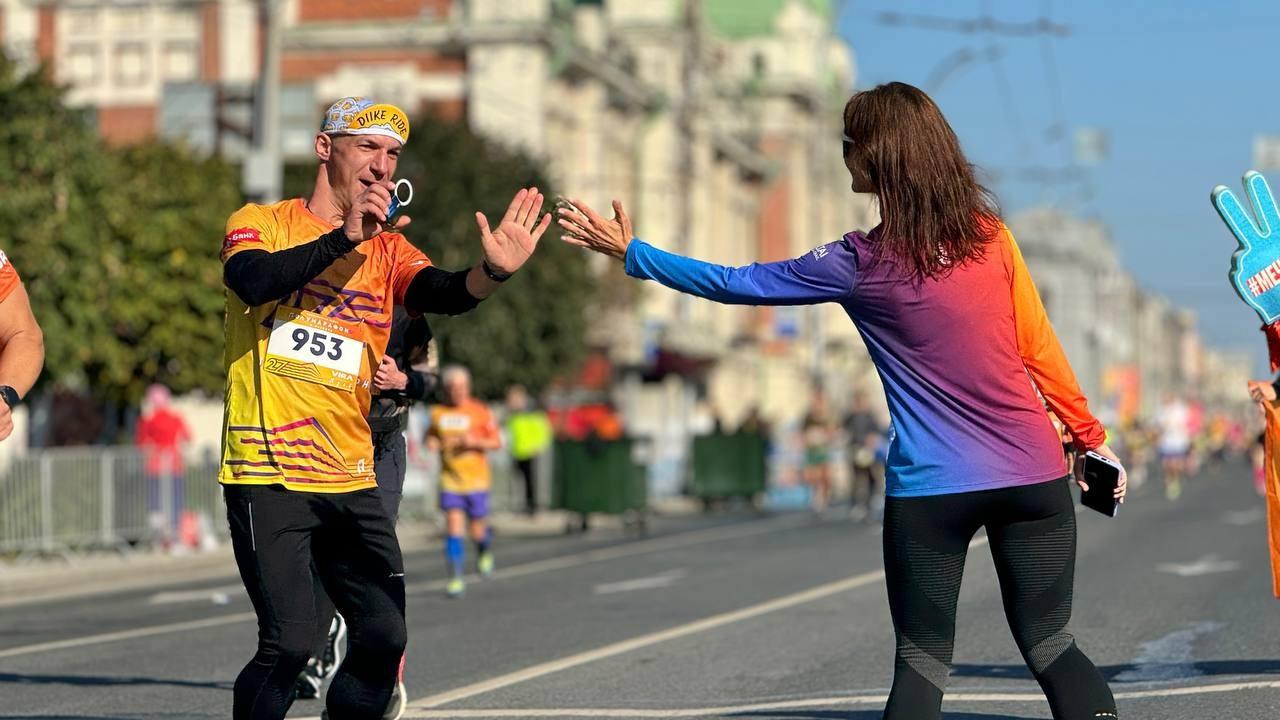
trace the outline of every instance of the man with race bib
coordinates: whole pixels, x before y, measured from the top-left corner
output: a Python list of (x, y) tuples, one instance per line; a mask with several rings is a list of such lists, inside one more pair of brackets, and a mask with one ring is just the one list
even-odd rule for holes
[(537, 188), (519, 190), (496, 230), (476, 212), (484, 259), (471, 269), (451, 272), (437, 268), (399, 232), (410, 223), (393, 202), (395, 169), (410, 130), (407, 116), (398, 107), (346, 97), (330, 107), (314, 143), (319, 165), (312, 195), (265, 206), (250, 204), (230, 216), (221, 255), (227, 289), (225, 418), (221, 473), (236, 562), (258, 616), (258, 651), (234, 682), (234, 720), (283, 719), (293, 699), (295, 681), (308, 659), (317, 623), (311, 564), (349, 626), (348, 657), (331, 683), (325, 706), (331, 720), (379, 718), (388, 704), (406, 641), (403, 563), (392, 520), (376, 488), (369, 414), (374, 374), (386, 349), (394, 305), (403, 305), (411, 315), (426, 313), (458, 314), (472, 309), (526, 262), (548, 225)]

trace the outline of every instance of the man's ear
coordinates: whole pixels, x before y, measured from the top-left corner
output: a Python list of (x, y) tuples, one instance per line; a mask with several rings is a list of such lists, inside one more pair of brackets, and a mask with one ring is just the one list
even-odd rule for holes
[(315, 146), (315, 152), (317, 157), (323, 162), (327, 162), (330, 158), (332, 154), (333, 146), (332, 138), (323, 133), (318, 133), (316, 137)]

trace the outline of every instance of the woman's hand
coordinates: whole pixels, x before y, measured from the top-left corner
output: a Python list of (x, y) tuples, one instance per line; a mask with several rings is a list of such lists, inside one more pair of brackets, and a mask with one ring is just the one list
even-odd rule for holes
[(619, 201), (613, 200), (614, 218), (607, 221), (584, 203), (575, 199), (565, 199), (557, 204), (558, 223), (564, 230), (562, 237), (568, 243), (582, 247), (619, 259), (623, 259), (633, 236), (632, 224)]
[[(1107, 445), (1103, 444), (1092, 451), (1115, 462), (1120, 467), (1119, 480), (1114, 495), (1118, 502), (1123, 503), (1127, 490), (1127, 474), (1120, 459)], [(1084, 479), (1084, 473), (1085, 453), (1080, 453), (1077, 457), (1074, 470), (1075, 479), (1082, 491), (1087, 491), (1089, 486)]]

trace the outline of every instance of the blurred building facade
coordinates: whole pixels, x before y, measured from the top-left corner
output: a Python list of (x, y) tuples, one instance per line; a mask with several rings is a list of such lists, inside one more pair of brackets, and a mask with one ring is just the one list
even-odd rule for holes
[(1007, 222), (1018, 241), (1054, 327), (1083, 388), (1096, 410), (1101, 408), (1121, 418), (1153, 414), (1166, 394), (1172, 393), (1213, 406), (1238, 406), (1244, 385), (1251, 375), (1252, 361), (1247, 353), (1223, 353), (1205, 347), (1197, 331), (1195, 313), (1173, 306), (1167, 299), (1145, 292), (1124, 268), (1106, 229), (1099, 221), (1076, 218), (1055, 209), (1035, 208), (1011, 216)]
[[(658, 246), (728, 264), (784, 259), (877, 222), (873, 200), (851, 195), (839, 153), (840, 109), (857, 79), (853, 51), (833, 33), (832, 0), (280, 0), (281, 142), (287, 157), (309, 157), (318, 113), (337, 96), (368, 95), (454, 120), (546, 160), (559, 190), (604, 210), (613, 197), (625, 200), (641, 236)], [(0, 0), (0, 49), (30, 67), (42, 61), (70, 90), (70, 102), (95, 108), (99, 131), (111, 141), (130, 142), (158, 135), (237, 160), (246, 152), (265, 37), (259, 0)], [(612, 300), (596, 316), (592, 340), (612, 367), (624, 408), (641, 434), (684, 433), (695, 407), (713, 407), (730, 427), (754, 405), (776, 421), (803, 413), (813, 384), (821, 384), (839, 408), (857, 387), (879, 398), (877, 377), (856, 331), (838, 307), (749, 309), (690, 301), (651, 283), (613, 282)], [(1234, 397), (1249, 369), (1248, 359), (1206, 351), (1195, 332), (1195, 318), (1142, 291), (1125, 271), (1101, 224), (1037, 208), (1010, 219), (1085, 392), (1122, 412), (1149, 412), (1165, 389), (1197, 388), (1207, 402)]]
[[(854, 55), (833, 33), (830, 0), (381, 0), (375, 5), (347, 0), (280, 0), (282, 142), (287, 157), (308, 157), (318, 112), (336, 97), (359, 93), (468, 123), (480, 132), (546, 159), (560, 191), (604, 208), (613, 197), (626, 200), (639, 232), (656, 245), (731, 265), (788, 258), (875, 222), (872, 202), (851, 196), (839, 151), (840, 110), (855, 82)], [(260, 4), (253, 0), (140, 0), (126, 4), (105, 0), (0, 0), (0, 44), (24, 63), (45, 62), (71, 89), (70, 102), (95, 107), (100, 133), (118, 143), (159, 135), (235, 159), (245, 152), (264, 38)], [(856, 333), (838, 308), (761, 310), (693, 302), (648, 283), (600, 314), (594, 339), (629, 382), (626, 400), (643, 416), (682, 417), (688, 404), (703, 395), (731, 422), (756, 404), (774, 418), (799, 415), (815, 380), (842, 399), (853, 382), (876, 381)]]

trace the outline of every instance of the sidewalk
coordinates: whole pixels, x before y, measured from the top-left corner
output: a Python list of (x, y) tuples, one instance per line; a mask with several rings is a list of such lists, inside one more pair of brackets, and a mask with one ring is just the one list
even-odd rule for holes
[[(238, 574), (229, 542), (224, 542), (217, 550), (173, 554), (150, 550), (127, 553), (106, 552), (36, 560), (22, 564), (0, 564), (0, 607), (141, 589), (157, 588), (184, 583), (233, 578)], [(497, 513), (490, 519), (496, 535), (507, 538), (560, 536), (564, 534), (566, 525), (577, 516), (558, 511), (546, 511), (532, 518), (516, 513)], [(397, 528), (404, 554), (427, 551), (441, 547), (441, 524), (420, 520), (415, 522), (402, 521)], [(654, 511), (667, 516), (684, 514), (694, 509), (691, 504), (680, 502), (663, 502)], [(621, 518), (609, 516), (592, 516), (592, 527), (598, 529), (622, 527)]]

